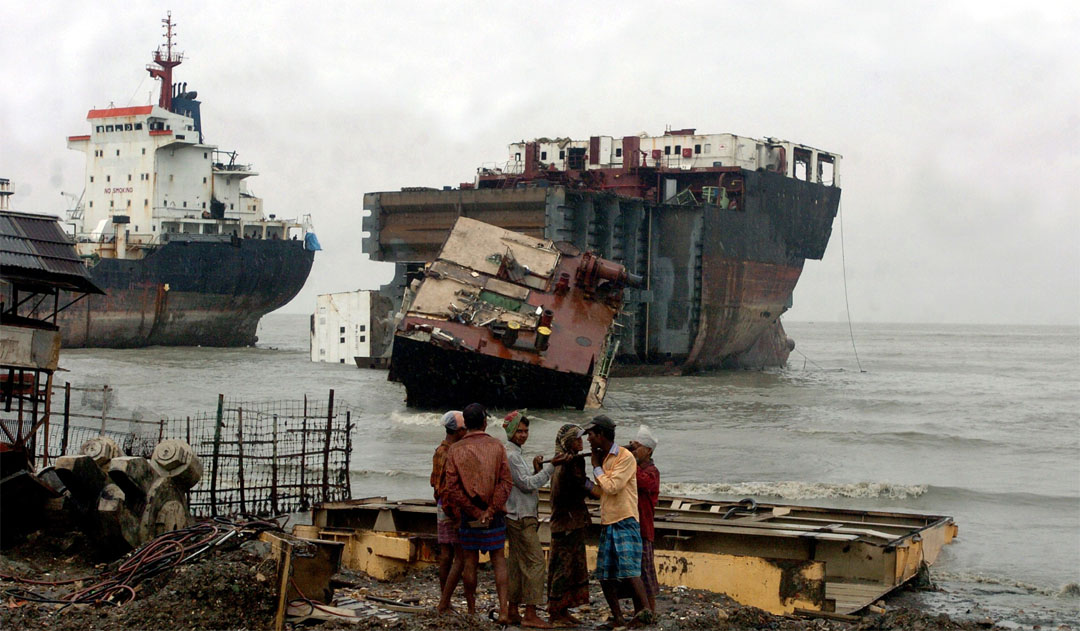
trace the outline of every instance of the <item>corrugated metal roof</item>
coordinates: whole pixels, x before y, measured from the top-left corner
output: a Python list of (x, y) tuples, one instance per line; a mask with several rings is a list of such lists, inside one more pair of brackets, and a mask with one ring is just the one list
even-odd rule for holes
[(0, 273), (6, 281), (26, 287), (56, 286), (73, 291), (93, 293), (105, 293), (92, 282), (89, 272), (79, 256), (71, 239), (62, 229), (57, 218), (53, 216), (0, 210)]

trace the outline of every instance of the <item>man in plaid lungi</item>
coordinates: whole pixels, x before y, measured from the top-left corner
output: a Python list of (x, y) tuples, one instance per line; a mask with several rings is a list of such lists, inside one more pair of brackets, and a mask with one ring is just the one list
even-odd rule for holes
[(595, 488), (599, 491), (602, 529), (598, 550), (596, 573), (612, 613), (612, 626), (625, 626), (625, 620), (618, 602), (619, 584), (625, 582), (632, 591), (635, 611), (633, 622), (639, 625), (651, 623), (653, 614), (647, 607), (647, 598), (641, 576), (641, 562), (642, 550), (638, 511), (636, 473), (636, 460), (629, 450), (615, 444), (615, 422), (606, 416), (600, 414), (583, 426), (581, 432), (587, 435), (591, 449)]

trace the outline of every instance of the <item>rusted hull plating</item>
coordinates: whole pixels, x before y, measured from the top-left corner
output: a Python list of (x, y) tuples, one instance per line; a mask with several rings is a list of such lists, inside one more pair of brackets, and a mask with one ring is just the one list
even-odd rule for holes
[(411, 288), (411, 297), (395, 334), (389, 379), (404, 383), (410, 407), (458, 407), (475, 400), (502, 407), (600, 407), (606, 390), (606, 368), (614, 351), (611, 342), (625, 287), (640, 284), (641, 278), (627, 274), (625, 267), (580, 251), (567, 244), (560, 246), (465, 217), (458, 219), (436, 259)]

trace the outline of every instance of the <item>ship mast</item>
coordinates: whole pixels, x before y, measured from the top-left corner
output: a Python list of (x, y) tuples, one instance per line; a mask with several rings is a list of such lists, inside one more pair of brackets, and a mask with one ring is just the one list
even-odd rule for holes
[(173, 53), (172, 49), (175, 24), (171, 20), (171, 11), (169, 11), (166, 18), (161, 20), (164, 26), (166, 45), (164, 55), (160, 46), (154, 53), (153, 63), (146, 66), (151, 76), (162, 81), (160, 91), (159, 106), (171, 112), (172, 94), (172, 69), (182, 63), (183, 53)]

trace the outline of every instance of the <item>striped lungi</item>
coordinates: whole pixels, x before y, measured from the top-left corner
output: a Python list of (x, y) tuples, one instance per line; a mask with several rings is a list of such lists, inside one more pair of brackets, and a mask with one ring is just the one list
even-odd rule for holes
[(443, 510), (441, 504), (437, 505), (437, 531), (438, 543), (444, 545), (452, 545), (458, 543), (458, 525), (457, 521), (447, 516)]
[(659, 589), (654, 558), (654, 549), (653, 542), (648, 540), (642, 539), (642, 545), (641, 576), (645, 589), (646, 595), (655, 598), (658, 593)]
[(596, 574), (598, 580), (611, 580), (637, 577), (641, 575), (642, 543), (638, 521), (631, 516), (620, 521), (602, 527), (598, 550)]
[(486, 528), (475, 528), (468, 525), (469, 521), (466, 517), (462, 519), (458, 532), (459, 540), (463, 549), (468, 550), (491, 551), (501, 549), (505, 546), (506, 536), (505, 520), (503, 514), (498, 514), (493, 519), (490, 525)]

